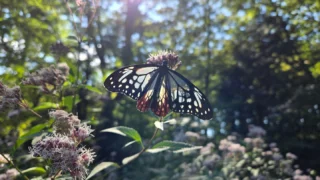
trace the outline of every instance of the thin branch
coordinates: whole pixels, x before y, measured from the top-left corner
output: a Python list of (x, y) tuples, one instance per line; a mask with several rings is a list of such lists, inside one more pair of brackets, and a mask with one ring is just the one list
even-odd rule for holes
[(56, 178), (61, 174), (62, 170), (60, 170), (50, 179), (53, 180)]
[(5, 158), (7, 162), (11, 164), (9, 165), (12, 165), (20, 174), (24, 179), (29, 180), (29, 178), (24, 174), (23, 173), (13, 162), (14, 161), (12, 161), (8, 158), (1, 152), (0, 153), (4, 158), (4, 160)]

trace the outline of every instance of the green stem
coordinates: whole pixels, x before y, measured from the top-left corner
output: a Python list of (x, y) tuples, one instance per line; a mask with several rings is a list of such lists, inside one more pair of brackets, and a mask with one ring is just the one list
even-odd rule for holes
[(29, 180), (29, 178), (25, 175), (24, 175), (20, 169), (12, 162), (14, 161), (12, 161), (8, 158), (1, 152), (0, 153), (4, 158), (5, 160), (6, 158), (6, 162), (7, 160), (9, 164), (10, 162), (10, 165), (14, 167), (20, 174), (24, 179)]
[[(82, 41), (80, 38), (78, 41), (78, 47), (77, 51), (78, 49), (77, 65), (76, 79), (75, 82), (76, 89), (78, 88), (78, 84), (80, 73), (80, 57), (81, 45)], [(72, 110), (74, 114), (76, 114), (75, 105), (76, 98), (77, 94), (75, 93), (74, 93), (72, 106)]]

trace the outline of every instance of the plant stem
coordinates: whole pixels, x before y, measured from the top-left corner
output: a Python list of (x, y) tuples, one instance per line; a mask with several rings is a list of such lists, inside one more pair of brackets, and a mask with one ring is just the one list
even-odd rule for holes
[(37, 116), (41, 118), (43, 117), (37, 113), (30, 108), (28, 107), (29, 106), (22, 102), (18, 104), (20, 105), (20, 106), (28, 110)]
[[(80, 73), (80, 57), (81, 45), (82, 41), (80, 38), (78, 41), (78, 46), (77, 51), (78, 49), (77, 65), (76, 79), (75, 82), (76, 89), (78, 89), (78, 84)], [(72, 110), (75, 115), (76, 111), (74, 108), (75, 108), (75, 103), (77, 94), (75, 92), (74, 94), (72, 106)]]
[(53, 180), (61, 174), (62, 170), (60, 170), (50, 179)]
[(29, 180), (29, 178), (24, 174), (22, 172), (13, 162), (14, 161), (12, 161), (8, 158), (1, 152), (0, 151), (1, 156), (3, 156), (5, 160), (6, 158), (6, 162), (7, 160), (9, 164), (10, 162), (10, 166), (11, 164), (20, 174), (24, 179)]

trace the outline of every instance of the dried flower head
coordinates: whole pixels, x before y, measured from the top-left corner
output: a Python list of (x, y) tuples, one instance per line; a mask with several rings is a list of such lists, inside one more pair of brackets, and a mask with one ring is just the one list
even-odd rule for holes
[(178, 54), (177, 56), (174, 52), (168, 51), (159, 51), (158, 53), (154, 54), (150, 54), (148, 59), (147, 60), (147, 64), (162, 65), (166, 60), (168, 68), (173, 69), (171, 70), (176, 70), (179, 66), (181, 63), (181, 62), (178, 58)]
[(80, 124), (80, 120), (78, 117), (63, 110), (54, 110), (49, 112), (49, 116), (53, 118), (55, 121), (53, 125), (54, 131), (55, 133), (60, 134), (64, 134), (68, 135), (72, 134), (73, 129), (75, 129), (75, 126), (79, 126)]
[(59, 42), (54, 43), (56, 44), (51, 45), (50, 49), (52, 53), (59, 56), (67, 54), (69, 52), (69, 48), (63, 44), (64, 43), (57, 41)]
[(0, 83), (0, 109), (6, 109), (14, 107), (22, 103), (21, 91), (19, 86), (15, 86), (11, 88), (9, 88), (1, 82)]
[[(30, 85), (41, 86), (41, 91), (47, 93), (51, 93), (58, 88), (62, 86), (65, 81), (68, 74), (69, 68), (66, 63), (58, 65), (58, 68), (52, 65), (51, 66), (47, 68), (43, 68), (31, 74), (27, 75), (27, 76), (22, 82), (22, 84), (26, 85)], [(49, 90), (49, 86), (47, 85), (49, 85), (53, 86), (52, 90)]]
[(68, 63), (59, 63), (57, 66), (57, 68), (61, 71), (63, 75), (68, 76), (69, 75), (69, 71), (70, 69), (68, 65), (66, 64)]

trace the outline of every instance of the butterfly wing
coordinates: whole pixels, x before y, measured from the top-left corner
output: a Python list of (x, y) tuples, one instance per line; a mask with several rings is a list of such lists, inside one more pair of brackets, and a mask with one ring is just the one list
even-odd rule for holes
[(169, 91), (166, 81), (167, 77), (166, 75), (161, 73), (157, 83), (156, 81), (156, 84), (160, 85), (160, 87), (155, 87), (155, 97), (153, 101), (152, 100), (151, 108), (152, 112), (153, 112), (158, 116), (162, 117), (166, 116), (169, 112), (170, 108), (169, 103)]
[(203, 93), (187, 79), (178, 73), (172, 70), (169, 70), (169, 72), (167, 76), (167, 80), (168, 88), (171, 92), (169, 94), (170, 103), (169, 104), (172, 111), (185, 114), (189, 114), (194, 115), (204, 120), (211, 119), (213, 116), (212, 108), (209, 102)]
[(146, 89), (150, 89), (148, 87), (155, 77), (157, 77), (159, 66), (152, 65), (148, 64), (145, 64), (141, 65), (137, 65), (125, 67), (118, 70), (113, 73), (109, 76), (107, 78), (104, 83), (105, 88), (113, 92), (119, 92), (128, 96), (135, 100), (138, 100), (144, 93), (145, 95)]

